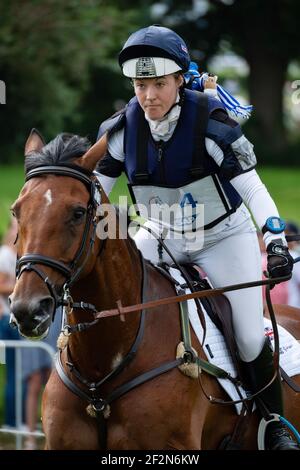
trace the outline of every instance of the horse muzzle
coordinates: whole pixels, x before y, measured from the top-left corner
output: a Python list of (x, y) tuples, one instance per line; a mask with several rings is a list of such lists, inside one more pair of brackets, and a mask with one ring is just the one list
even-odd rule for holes
[(46, 337), (49, 331), (54, 311), (54, 300), (49, 296), (38, 299), (26, 301), (14, 299), (10, 299), (10, 306), (11, 312), (10, 325), (13, 327), (18, 327), (21, 335), (29, 339), (42, 339)]

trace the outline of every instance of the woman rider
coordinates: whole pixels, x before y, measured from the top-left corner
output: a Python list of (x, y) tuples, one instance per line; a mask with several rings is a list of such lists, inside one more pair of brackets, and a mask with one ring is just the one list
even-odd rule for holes
[[(99, 137), (108, 131), (108, 151), (98, 164), (101, 184), (108, 195), (118, 175), (125, 171), (136, 201), (149, 206), (154, 200), (157, 205), (177, 201), (181, 209), (187, 204), (190, 208), (196, 206), (199, 201), (204, 205), (204, 214), (193, 213), (194, 217), (187, 217), (181, 228), (184, 233), (182, 237), (167, 237), (166, 243), (179, 262), (190, 262), (203, 268), (213, 285), (220, 286), (261, 279), (261, 259), (256, 230), (247, 207), (250, 209), (258, 227), (262, 230), (268, 255), (268, 271), (270, 277), (286, 276), (292, 272), (293, 262), (288, 250), (284, 232), (285, 226), (272, 199), (255, 170), (256, 160), (252, 145), (243, 134), (239, 125), (231, 119), (218, 100), (207, 94), (185, 89), (183, 75), (188, 69), (190, 59), (186, 44), (176, 33), (165, 27), (151, 26), (137, 31), (130, 36), (119, 55), (119, 62), (124, 75), (132, 79), (135, 95), (121, 112), (106, 121), (100, 126)], [(270, 381), (274, 373), (272, 353), (264, 335), (263, 308), (261, 287), (226, 293), (232, 307), (234, 331), (240, 356), (246, 368), (252, 391), (258, 391)], [(272, 422), (266, 428), (266, 448), (274, 450), (300, 450), (281, 422)], [(261, 401), (270, 413), (283, 414), (283, 406), (280, 376), (260, 395)], [(146, 258), (157, 263), (157, 240), (141, 228), (135, 238), (136, 244)], [(195, 232), (191, 224), (197, 217), (202, 220), (203, 238), (191, 238), (187, 236)], [(161, 224), (150, 212), (146, 226), (160, 232)], [(178, 235), (178, 221), (165, 226)], [(165, 254), (163, 260), (170, 261)]]

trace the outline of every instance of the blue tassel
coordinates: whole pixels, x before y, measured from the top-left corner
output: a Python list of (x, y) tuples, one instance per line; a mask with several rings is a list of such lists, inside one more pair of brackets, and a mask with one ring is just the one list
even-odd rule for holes
[[(253, 107), (252, 105), (243, 105), (227, 91), (221, 86), (217, 84), (217, 93), (220, 100), (228, 111), (229, 111), (238, 118), (247, 119), (251, 116), (251, 114)], [(184, 75), (185, 80), (191, 89), (199, 91), (204, 91), (204, 83), (208, 76), (208, 73), (204, 73), (200, 74), (198, 70), (198, 65), (194, 62), (190, 62), (189, 70)]]

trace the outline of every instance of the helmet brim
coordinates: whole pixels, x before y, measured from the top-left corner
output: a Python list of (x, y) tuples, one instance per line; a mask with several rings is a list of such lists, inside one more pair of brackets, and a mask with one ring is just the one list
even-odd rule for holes
[(126, 76), (132, 78), (153, 78), (172, 74), (181, 70), (180, 66), (175, 62), (173, 60), (162, 57), (140, 57), (125, 61), (122, 67), (123, 73)]

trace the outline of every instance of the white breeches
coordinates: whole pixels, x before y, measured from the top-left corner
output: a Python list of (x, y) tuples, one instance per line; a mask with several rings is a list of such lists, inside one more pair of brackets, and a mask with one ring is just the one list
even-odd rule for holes
[[(182, 240), (165, 239), (165, 243), (178, 262), (192, 263), (201, 267), (214, 287), (222, 287), (233, 284), (259, 280), (262, 278), (262, 267), (261, 256), (255, 228), (249, 217), (245, 217), (245, 210), (233, 216), (234, 222), (227, 225), (221, 239), (219, 231), (214, 239), (208, 236), (209, 242), (205, 242), (203, 248), (195, 251)], [(263, 303), (261, 287), (257, 287), (229, 292), (225, 294), (231, 303), (233, 318), (234, 331), (241, 359), (246, 362), (253, 361), (261, 352), (264, 342)], [(157, 240), (150, 237), (144, 229), (140, 229), (134, 239), (143, 256), (154, 263), (158, 262)], [(163, 260), (172, 264), (171, 258), (164, 252)], [(153, 227), (149, 221), (146, 226)]]

